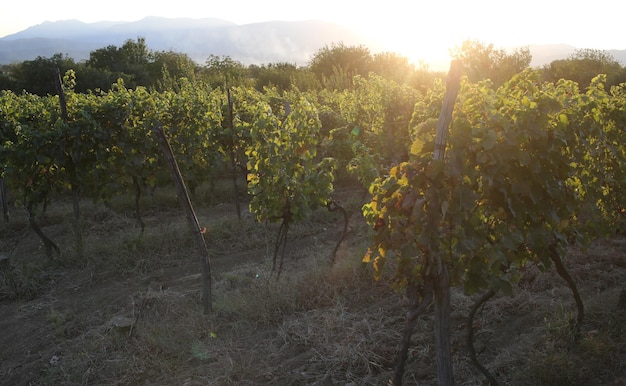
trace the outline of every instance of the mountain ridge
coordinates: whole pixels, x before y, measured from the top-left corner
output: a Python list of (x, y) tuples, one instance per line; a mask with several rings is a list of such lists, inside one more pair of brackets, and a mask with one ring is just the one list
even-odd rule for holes
[[(0, 38), (0, 64), (7, 64), (51, 56), (58, 53), (66, 54), (77, 61), (87, 60), (91, 51), (111, 45), (120, 46), (127, 40), (143, 36), (149, 49), (155, 51), (173, 51), (186, 54), (199, 64), (203, 64), (210, 55), (227, 56), (244, 64), (262, 64), (286, 62), (305, 66), (319, 49), (337, 43), (366, 46), (374, 53), (385, 51), (383, 47), (338, 24), (317, 20), (291, 21), (273, 21), (243, 24), (239, 25), (227, 20), (216, 18), (168, 18), (151, 16), (135, 21), (103, 21), (87, 23), (74, 19), (53, 22), (47, 21), (10, 35)], [(531, 66), (540, 67), (558, 59), (563, 59), (575, 52), (576, 47), (565, 44), (530, 44), (529, 49), (533, 57)], [(626, 50), (605, 50), (624, 66), (626, 63)]]
[(274, 21), (239, 25), (225, 20), (212, 18), (196, 19), (148, 17), (134, 22), (108, 22), (86, 23), (75, 20), (70, 20), (55, 22), (45, 22), (0, 39), (0, 65), (34, 59), (39, 56), (49, 57), (57, 53), (67, 54), (77, 61), (88, 59), (90, 51), (110, 45), (121, 46), (126, 40), (141, 37), (145, 38), (148, 49), (155, 51), (173, 51), (187, 54), (197, 63), (204, 63), (210, 55), (229, 56), (246, 64), (262, 64), (272, 62), (287, 62), (302, 65), (306, 64), (315, 52), (326, 45), (342, 42), (347, 45), (367, 45), (366, 40), (347, 28), (332, 23), (316, 20), (294, 22), (282, 21)]

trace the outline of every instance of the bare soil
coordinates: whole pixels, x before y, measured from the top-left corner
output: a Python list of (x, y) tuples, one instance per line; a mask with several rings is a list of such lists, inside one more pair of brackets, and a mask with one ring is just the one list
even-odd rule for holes
[[(72, 250), (71, 228), (63, 211), (43, 215), (43, 230), (65, 247), (62, 257), (47, 263), (41, 244), (18, 213), (11, 223), (1, 225), (0, 254), (8, 258), (0, 260), (3, 299), (0, 303), (0, 385), (385, 385), (391, 378), (404, 323), (405, 300), (384, 282), (373, 282), (370, 271), (359, 264), (367, 242), (367, 228), (358, 213), (359, 202), (352, 205), (350, 232), (331, 268), (328, 257), (344, 226), (340, 214), (318, 214), (308, 223), (293, 226), (280, 282), (271, 274), (273, 245), (277, 225), (263, 226), (246, 217), (239, 223), (231, 204), (201, 207), (199, 211), (212, 254), (213, 286), (213, 314), (202, 315), (200, 301), (200, 266), (185, 221), (173, 202), (173, 209), (148, 209), (146, 234), (139, 235), (130, 209), (109, 209), (93, 205), (85, 208), (86, 258), (80, 261)], [(480, 359), (502, 385), (626, 385), (626, 237), (618, 236), (594, 242), (588, 250), (572, 248), (564, 262), (576, 281), (586, 306), (586, 318), (578, 339), (571, 325), (576, 312), (571, 291), (553, 269), (543, 272), (531, 267), (511, 297), (500, 295), (482, 307), (475, 321), (475, 345)], [(413, 337), (404, 379), (407, 385), (435, 385), (436, 377), (431, 314), (420, 318)], [(484, 385), (484, 378), (469, 362), (465, 340), (468, 312), (477, 296), (469, 297), (454, 291), (452, 320), (455, 375), (458, 385)]]

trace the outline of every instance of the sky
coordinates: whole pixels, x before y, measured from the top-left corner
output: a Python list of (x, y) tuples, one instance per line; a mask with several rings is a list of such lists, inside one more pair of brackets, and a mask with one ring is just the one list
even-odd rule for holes
[(0, 8), (0, 37), (15, 33), (42, 22), (75, 19), (88, 23), (99, 21), (136, 21), (148, 16), (203, 18), (218, 18), (241, 24), (280, 20), (284, 21), (321, 20), (337, 23), (384, 42), (386, 51), (402, 54), (417, 63), (420, 59), (427, 63), (449, 61), (449, 51), (467, 39), (475, 39), (499, 48), (514, 48), (536, 44), (568, 44), (577, 48), (614, 49), (626, 49), (626, 41), (622, 24), (626, 3), (618, 0), (570, 1), (554, 0), (499, 1), (485, 0), (404, 0), (357, 0), (318, 0), (309, 2), (301, 0), (233, 0), (211, 1), (184, 0), (143, 2), (130, 0), (109, 0), (101, 2), (66, 0), (4, 0)]

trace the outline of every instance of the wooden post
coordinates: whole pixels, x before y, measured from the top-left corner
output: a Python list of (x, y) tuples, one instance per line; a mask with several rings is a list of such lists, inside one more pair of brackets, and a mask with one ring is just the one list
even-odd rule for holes
[[(67, 156), (68, 160), (67, 170), (68, 170), (70, 181), (70, 187), (72, 195), (72, 205), (73, 209), (72, 226), (75, 239), (75, 248), (78, 255), (81, 259), (84, 258), (84, 243), (82, 235), (82, 228), (80, 222), (80, 187), (78, 182), (76, 166), (75, 160), (73, 154), (75, 153), (70, 149)], [(62, 82), (61, 75), (58, 66), (55, 70), (55, 82), (59, 98), (62, 120), (67, 125), (69, 121), (69, 118), (67, 110), (67, 104)]]
[(235, 149), (235, 145), (237, 140), (235, 135), (233, 122), (234, 118), (233, 113), (233, 104), (232, 102), (230, 88), (227, 88), (227, 99), (229, 114), (229, 126), (231, 137), (231, 143), (229, 155), (230, 156), (231, 170), (232, 180), (234, 192), (235, 204), (238, 220), (241, 221), (242, 217), (240, 204), (239, 199), (238, 176)]
[(461, 64), (459, 60), (452, 61), (446, 84), (446, 92), (439, 117), (436, 133), (434, 156), (434, 160), (442, 160), (445, 155), (445, 150), (447, 142), (448, 133), (448, 129), (452, 119), (453, 110), (460, 86)]
[(180, 202), (185, 212), (195, 238), (202, 268), (202, 301), (205, 315), (212, 311), (211, 292), (211, 278), (210, 259), (207, 246), (201, 229), (181, 173), (170, 145), (161, 125), (157, 123), (152, 130), (158, 141), (162, 151), (168, 161), (176, 187)]
[(55, 75), (55, 82), (60, 101), (61, 113), (62, 118), (67, 124), (68, 119), (67, 106), (61, 78), (60, 70), (58, 67), (54, 69)]
[[(439, 248), (439, 239), (436, 235), (430, 242), (430, 262), (435, 265), (431, 269), (431, 275), (433, 282), (434, 298), (436, 359), (439, 385), (444, 386), (454, 385), (453, 369), (450, 348), (450, 283), (448, 266), (442, 261)], [(460, 85), (461, 63), (456, 60), (451, 63), (450, 71), (447, 78), (446, 91), (438, 122), (435, 142), (434, 161), (444, 160), (449, 126), (452, 119), (452, 113)], [(434, 191), (429, 198), (429, 206), (430, 226), (434, 229), (440, 228), (442, 199)]]

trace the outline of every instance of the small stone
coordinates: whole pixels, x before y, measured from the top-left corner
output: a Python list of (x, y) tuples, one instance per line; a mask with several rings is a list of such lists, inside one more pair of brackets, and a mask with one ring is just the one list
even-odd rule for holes
[(129, 332), (132, 327), (134, 323), (134, 319), (126, 316), (118, 315), (112, 318), (110, 322), (110, 325), (114, 328), (120, 332)]

